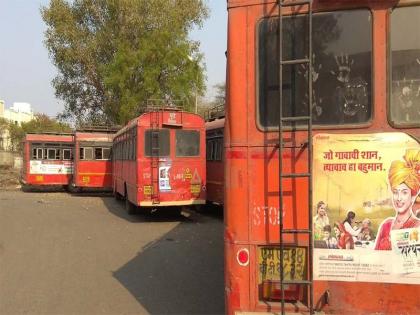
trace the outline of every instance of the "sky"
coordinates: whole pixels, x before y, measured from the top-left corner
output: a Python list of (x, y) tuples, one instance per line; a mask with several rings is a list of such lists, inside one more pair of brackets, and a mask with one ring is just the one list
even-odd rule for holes
[[(65, 108), (62, 101), (56, 98), (51, 83), (57, 72), (50, 59), (43, 42), (46, 27), (40, 15), (40, 7), (48, 4), (49, 0), (0, 0), (0, 99), (5, 101), (7, 109), (15, 102), (27, 102), (31, 104), (34, 112), (44, 113), (50, 116), (55, 116)], [(214, 85), (225, 81), (225, 71), (226, 61), (225, 57), (226, 45), (227, 12), (225, 0), (206, 0), (211, 11), (209, 18), (201, 29), (195, 29), (191, 34), (192, 39), (200, 41), (201, 52), (205, 55), (205, 61), (207, 69), (207, 93), (206, 98), (211, 98), (214, 94)]]

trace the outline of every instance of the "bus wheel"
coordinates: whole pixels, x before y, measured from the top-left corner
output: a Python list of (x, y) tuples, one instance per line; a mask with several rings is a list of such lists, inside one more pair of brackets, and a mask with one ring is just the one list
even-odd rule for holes
[(21, 190), (24, 192), (31, 192), (31, 187), (29, 185), (23, 184), (21, 186)]
[(125, 208), (127, 212), (129, 215), (133, 215), (136, 214), (136, 206), (129, 201), (128, 196), (126, 196), (125, 201)]
[(122, 200), (123, 198), (121, 194), (120, 194), (116, 191), (114, 191), (114, 195), (113, 193), (115, 199), (118, 200)]

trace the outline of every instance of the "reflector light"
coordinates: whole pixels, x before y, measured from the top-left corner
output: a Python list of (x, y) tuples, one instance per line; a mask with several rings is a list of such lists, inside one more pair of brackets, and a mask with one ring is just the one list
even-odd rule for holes
[(249, 263), (249, 253), (248, 249), (244, 248), (243, 248), (239, 250), (237, 254), (237, 259), (238, 263), (242, 266), (247, 266)]

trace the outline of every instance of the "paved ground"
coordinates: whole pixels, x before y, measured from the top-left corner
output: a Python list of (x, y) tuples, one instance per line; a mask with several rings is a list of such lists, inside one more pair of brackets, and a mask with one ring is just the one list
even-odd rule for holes
[(223, 255), (223, 221), (221, 215), (200, 215), (192, 212), (189, 217), (156, 212), (150, 216), (138, 215), (131, 217), (125, 214), (123, 204), (110, 197), (98, 196), (77, 196), (64, 193), (26, 193), (16, 191), (0, 191), (0, 314), (220, 314), (224, 312)]

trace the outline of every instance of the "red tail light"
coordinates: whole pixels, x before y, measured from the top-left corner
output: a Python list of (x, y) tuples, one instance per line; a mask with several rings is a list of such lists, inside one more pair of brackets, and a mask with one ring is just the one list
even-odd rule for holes
[(248, 249), (244, 248), (241, 248), (237, 253), (237, 259), (238, 263), (242, 266), (245, 266), (249, 264), (249, 253)]

